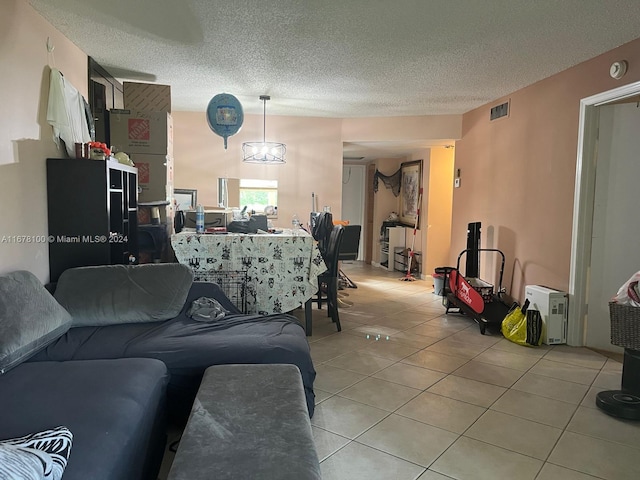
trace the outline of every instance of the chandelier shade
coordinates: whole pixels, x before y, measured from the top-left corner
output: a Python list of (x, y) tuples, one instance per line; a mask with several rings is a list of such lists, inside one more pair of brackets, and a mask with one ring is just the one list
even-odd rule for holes
[(271, 142), (244, 142), (242, 147), (243, 151), (243, 161), (250, 163), (267, 163), (271, 164), (276, 163), (285, 163), (286, 144)]
[(243, 156), (243, 162), (247, 163), (268, 164), (285, 164), (286, 145), (282, 143), (266, 141), (266, 101), (271, 99), (269, 95), (261, 95), (260, 98), (263, 102), (263, 138), (262, 142), (245, 142), (242, 144)]

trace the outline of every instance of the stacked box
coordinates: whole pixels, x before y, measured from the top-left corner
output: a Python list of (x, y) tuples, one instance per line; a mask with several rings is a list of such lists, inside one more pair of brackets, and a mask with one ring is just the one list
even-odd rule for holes
[(112, 109), (110, 113), (110, 145), (118, 151), (122, 151), (130, 155), (134, 153), (164, 155), (173, 155), (173, 121), (170, 113), (154, 111), (137, 111), (121, 109)]
[(138, 199), (140, 203), (163, 201), (169, 202), (167, 206), (159, 208), (161, 221), (171, 232), (173, 227), (173, 127), (171, 115), (166, 112), (145, 112), (126, 110), (112, 110), (110, 115), (111, 145), (117, 151), (123, 151), (128, 154), (138, 169)]
[[(123, 82), (125, 110), (111, 110), (110, 114), (111, 146), (118, 151), (123, 151), (128, 154), (138, 169), (138, 184), (139, 188), (138, 199), (139, 203), (168, 202), (168, 205), (159, 207), (161, 223), (166, 224), (169, 235), (173, 232), (173, 125), (171, 114), (171, 99), (170, 86), (135, 82)], [(149, 208), (143, 207), (139, 209), (140, 224), (150, 223)]]
[(163, 200), (171, 202), (173, 197), (173, 157), (169, 155), (150, 155), (133, 153), (130, 157), (138, 169), (139, 202), (151, 202)]
[(170, 86), (164, 85), (134, 82), (123, 82), (124, 105), (127, 109), (139, 111), (150, 111), (171, 112), (171, 91)]

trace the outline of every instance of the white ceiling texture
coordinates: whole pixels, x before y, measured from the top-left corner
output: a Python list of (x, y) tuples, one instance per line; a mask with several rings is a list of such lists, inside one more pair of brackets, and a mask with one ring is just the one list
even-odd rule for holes
[[(237, 96), (246, 113), (262, 114), (263, 105), (258, 96), (268, 93), (267, 115), (317, 116), (338, 118), (418, 115), (461, 114), (618, 46), (640, 36), (640, 0), (197, 0), (28, 0), (31, 5), (69, 39), (119, 79), (171, 85), (173, 110), (204, 111), (213, 95), (224, 92)], [(402, 154), (402, 145), (385, 146)], [(350, 155), (358, 154), (358, 146), (352, 146)]]

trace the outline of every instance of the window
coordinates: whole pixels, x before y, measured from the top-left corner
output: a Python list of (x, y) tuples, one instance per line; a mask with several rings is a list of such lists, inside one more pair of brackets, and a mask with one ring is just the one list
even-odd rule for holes
[(270, 217), (277, 217), (277, 190), (278, 184), (277, 180), (240, 179), (239, 186), (240, 207), (246, 206), (248, 212), (265, 213)]

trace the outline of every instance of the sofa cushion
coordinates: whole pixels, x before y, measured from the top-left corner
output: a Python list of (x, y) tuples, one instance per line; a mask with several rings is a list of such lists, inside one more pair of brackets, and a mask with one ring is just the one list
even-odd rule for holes
[(65, 270), (59, 278), (54, 295), (57, 301), (69, 311), (73, 318), (73, 326), (101, 326), (119, 323), (133, 323), (163, 321), (177, 316), (181, 311), (193, 280), (193, 273), (189, 267), (175, 262), (165, 264), (150, 264), (130, 266), (119, 265), (81, 267)]
[(161, 461), (166, 439), (165, 406), (168, 375), (166, 366), (160, 360), (134, 358), (128, 359), (71, 361), (65, 362), (25, 362), (0, 377), (0, 438), (12, 438), (47, 429), (54, 425), (65, 425), (73, 434), (73, 442), (63, 480), (110, 480), (117, 479), (136, 480), (156, 478)]
[(72, 443), (72, 435), (68, 428), (61, 426), (56, 428), (26, 435), (22, 437), (0, 441), (0, 478), (16, 478), (54, 480), (61, 480), (66, 467)]
[(70, 328), (72, 319), (68, 312), (59, 304), (55, 300), (36, 277), (32, 273), (25, 271), (18, 271), (0, 276), (0, 372), (4, 372), (14, 367), (62, 335)]

